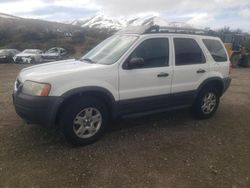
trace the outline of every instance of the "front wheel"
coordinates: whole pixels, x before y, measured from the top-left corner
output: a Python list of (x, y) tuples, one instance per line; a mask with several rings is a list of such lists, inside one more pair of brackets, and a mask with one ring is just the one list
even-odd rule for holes
[(66, 141), (75, 146), (84, 145), (90, 144), (98, 140), (104, 133), (108, 123), (108, 114), (106, 106), (102, 102), (95, 98), (89, 97), (85, 97), (83, 98), (79, 98), (72, 101), (66, 106), (61, 115), (60, 122), (62, 129), (64, 135), (66, 139)]
[(193, 113), (195, 116), (196, 117), (200, 119), (206, 119), (212, 117), (217, 110), (218, 106), (219, 106), (220, 98), (219, 94), (216, 88), (210, 87), (200, 90), (202, 91), (199, 93), (193, 106)]

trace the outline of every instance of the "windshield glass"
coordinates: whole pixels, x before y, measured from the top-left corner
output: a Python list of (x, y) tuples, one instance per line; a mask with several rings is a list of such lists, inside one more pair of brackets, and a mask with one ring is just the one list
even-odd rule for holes
[(105, 64), (107, 65), (115, 63), (128, 49), (136, 40), (139, 37), (133, 36), (119, 36), (115, 35), (117, 36), (113, 36), (107, 39), (101, 43), (89, 52), (84, 56), (80, 59), (83, 60), (88, 61), (92, 63)]
[(35, 50), (24, 50), (23, 53), (33, 54), (37, 54), (38, 52)]
[(60, 51), (56, 48), (51, 48), (53, 49), (49, 49), (46, 53), (58, 53)]

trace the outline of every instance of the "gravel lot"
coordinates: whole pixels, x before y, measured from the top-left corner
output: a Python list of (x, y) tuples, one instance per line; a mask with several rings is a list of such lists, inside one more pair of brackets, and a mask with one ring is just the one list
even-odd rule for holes
[(212, 119), (199, 121), (194, 119), (187, 110), (161, 114), (137, 119), (129, 119), (113, 123), (112, 129), (98, 142), (90, 146), (78, 148), (72, 148), (66, 144), (63, 138), (56, 131), (52, 131), (36, 125), (26, 125), (16, 114), (12, 105), (11, 97), (13, 82), (18, 72), (24, 65), (2, 65), (0, 67), (0, 148), (0, 187), (21, 187), (25, 188), (34, 187), (112, 187), (116, 188), (125, 187), (133, 187), (138, 188), (143, 187), (213, 187), (230, 187), (235, 188), (250, 187), (250, 69), (233, 69), (233, 81), (229, 90), (223, 97), (218, 111)]

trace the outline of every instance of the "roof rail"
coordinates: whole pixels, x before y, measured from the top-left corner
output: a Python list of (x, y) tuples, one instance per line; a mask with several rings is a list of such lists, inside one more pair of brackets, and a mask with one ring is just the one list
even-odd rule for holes
[(120, 30), (115, 34), (144, 34), (146, 30), (150, 29), (152, 26), (148, 25), (146, 26), (130, 26)]
[(167, 27), (155, 25), (152, 26), (146, 30), (145, 30), (144, 34), (157, 33), (174, 33), (191, 34), (207, 34), (207, 31), (202, 29), (200, 29), (189, 27), (168, 27), (167, 25)]
[(168, 27), (156, 25), (149, 25), (145, 26), (131, 26), (123, 29), (117, 32), (116, 34), (146, 34), (163, 33), (172, 33), (189, 34), (206, 35), (208, 35), (208, 31), (206, 30), (189, 27)]

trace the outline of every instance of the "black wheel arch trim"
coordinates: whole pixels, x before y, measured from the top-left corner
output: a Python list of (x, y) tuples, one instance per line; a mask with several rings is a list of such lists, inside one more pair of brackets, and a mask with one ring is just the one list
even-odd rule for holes
[[(68, 91), (61, 95), (62, 99), (63, 97), (63, 102), (68, 101), (66, 100), (72, 97), (72, 96), (77, 95), (81, 96), (85, 94), (93, 93), (97, 93), (103, 95), (104, 98), (105, 96), (106, 101), (111, 108), (110, 111), (113, 114), (111, 114), (114, 118), (116, 115), (116, 108), (117, 108), (115, 99), (112, 93), (108, 90), (102, 87), (96, 86), (87, 86), (85, 87), (81, 87), (72, 89)], [(59, 111), (61, 106), (60, 106), (58, 110)]]
[(200, 94), (200, 92), (204, 87), (205, 86), (210, 83), (214, 81), (219, 82), (221, 84), (222, 88), (221, 88), (222, 90), (220, 91), (221, 95), (224, 93), (227, 88), (226, 84), (227, 80), (230, 80), (231, 82), (231, 78), (225, 78), (215, 77), (211, 77), (207, 79), (202, 82), (199, 86), (197, 90), (197, 96), (199, 92)]

